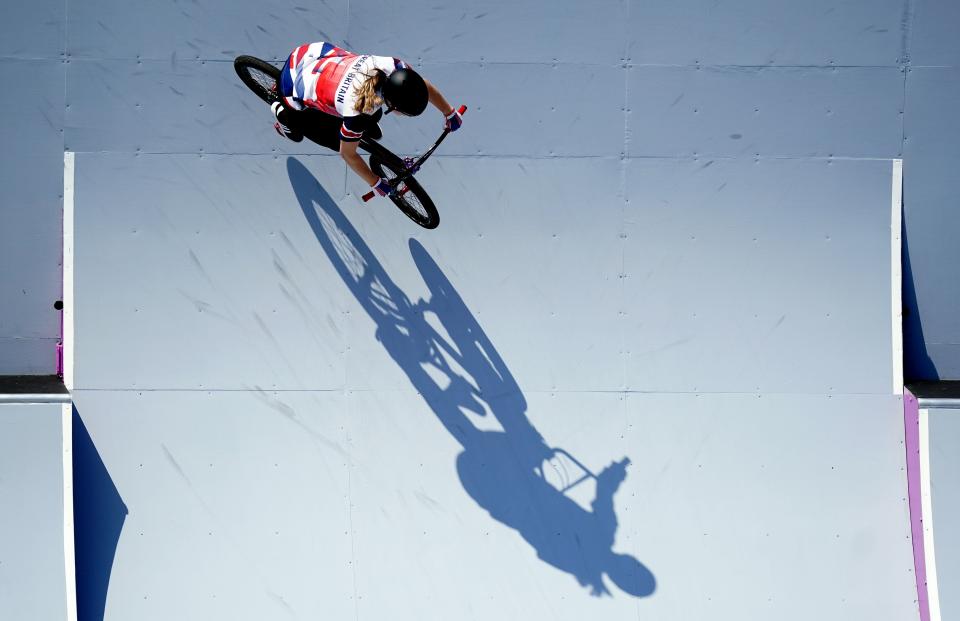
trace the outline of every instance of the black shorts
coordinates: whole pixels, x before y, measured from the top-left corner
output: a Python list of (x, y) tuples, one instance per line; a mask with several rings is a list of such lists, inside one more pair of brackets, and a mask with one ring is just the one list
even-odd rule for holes
[[(308, 108), (300, 111), (289, 110), (290, 114), (285, 116), (291, 129), (302, 134), (313, 142), (339, 153), (340, 141), (340, 130), (343, 122), (342, 118), (327, 114), (318, 110)], [(364, 135), (378, 140), (381, 136), (377, 123), (382, 116), (382, 110), (378, 110), (374, 115), (361, 115), (369, 119)]]

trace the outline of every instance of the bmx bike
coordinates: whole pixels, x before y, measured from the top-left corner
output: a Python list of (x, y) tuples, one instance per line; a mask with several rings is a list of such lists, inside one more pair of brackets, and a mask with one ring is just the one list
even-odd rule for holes
[[(439, 224), (439, 214), (431, 198), (416, 179), (414, 175), (450, 132), (445, 129), (433, 146), (417, 159), (399, 157), (374, 139), (364, 135), (357, 146), (369, 153), (369, 164), (374, 173), (387, 180), (394, 189), (388, 196), (399, 209), (416, 224), (427, 229), (435, 229)], [(280, 100), (279, 85), (281, 69), (270, 63), (252, 56), (242, 55), (235, 58), (234, 67), (239, 77), (248, 88), (268, 105)], [(374, 196), (374, 192), (370, 192), (363, 196), (364, 203)], [(467, 106), (461, 106), (458, 111), (463, 115)]]

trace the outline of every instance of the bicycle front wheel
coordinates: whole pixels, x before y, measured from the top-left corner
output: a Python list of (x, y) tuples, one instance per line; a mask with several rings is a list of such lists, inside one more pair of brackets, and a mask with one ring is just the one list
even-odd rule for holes
[(237, 57), (234, 62), (234, 67), (238, 75), (245, 85), (266, 103), (270, 104), (280, 100), (279, 85), (281, 70), (273, 65), (255, 57), (242, 55)]
[[(390, 199), (407, 217), (420, 226), (427, 229), (435, 229), (439, 224), (439, 215), (432, 200), (420, 184), (412, 177), (407, 177), (397, 188), (396, 192), (390, 195)], [(406, 170), (404, 163), (400, 158), (383, 149), (377, 149), (371, 155), (369, 159), (370, 166), (374, 173), (381, 177), (391, 181)]]

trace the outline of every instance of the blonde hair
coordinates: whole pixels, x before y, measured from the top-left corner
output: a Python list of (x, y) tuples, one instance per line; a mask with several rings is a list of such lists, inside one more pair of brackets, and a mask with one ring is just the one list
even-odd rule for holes
[(373, 112), (383, 104), (383, 97), (377, 92), (386, 79), (386, 74), (382, 71), (375, 69), (373, 74), (363, 74), (367, 77), (357, 89), (357, 99), (354, 107), (355, 111), (368, 114)]

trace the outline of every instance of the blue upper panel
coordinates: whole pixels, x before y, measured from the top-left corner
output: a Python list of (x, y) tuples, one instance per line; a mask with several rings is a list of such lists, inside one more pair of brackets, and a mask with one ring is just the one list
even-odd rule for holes
[[(400, 4), (391, 0), (370, 0), (351, 3), (347, 43), (350, 49), (400, 57), (415, 63), (422, 61), (456, 63), (466, 62), (595, 64), (614, 65), (622, 63), (626, 56), (628, 37), (627, 21), (628, 9), (626, 0), (599, 0), (592, 2), (569, 2), (557, 7), (537, 0), (507, 0), (438, 2), (434, 0), (414, 0)], [(570, 92), (577, 88), (577, 69), (566, 68)], [(519, 91), (524, 83), (514, 83)]]
[(58, 60), (9, 60), (0, 62), (0, 79), (5, 84), (19, 84), (17, 89), (3, 89), (0, 93), (0, 131), (4, 146), (0, 169), (0, 328), (0, 374), (31, 374), (55, 372), (56, 344), (60, 334), (60, 316), (52, 304), (61, 297), (62, 220), (64, 91), (65, 64)]
[(960, 66), (960, 37), (957, 32), (960, 25), (960, 4), (953, 0), (918, 0), (910, 4), (913, 11), (910, 32), (910, 61), (915, 66)]
[(0, 58), (9, 57), (24, 59), (63, 59), (66, 27), (65, 16), (67, 3), (62, 0), (38, 0), (34, 2), (5, 2), (0, 23)]
[(218, 0), (199, 2), (127, 2), (120, 0), (90, 0), (70, 5), (69, 51), (73, 57), (105, 59), (130, 58), (171, 60), (196, 59), (232, 60), (236, 55), (247, 54), (269, 59), (286, 57), (294, 47), (302, 43), (320, 40), (339, 41), (346, 33), (348, 0), (301, 3), (286, 0), (269, 0), (253, 3)]
[[(200, 61), (83, 60), (72, 60), (67, 80), (68, 101), (66, 139), (67, 149), (78, 151), (100, 151), (200, 153), (269, 153), (274, 152), (321, 153), (325, 150), (311, 143), (296, 144), (278, 137), (272, 130), (274, 119), (268, 107), (240, 82), (231, 63)], [(562, 69), (538, 65), (474, 65), (427, 64), (417, 68), (440, 88), (452, 102), (468, 104), (467, 120), (471, 128), (443, 144), (443, 154), (482, 155), (571, 156), (621, 155), (623, 149), (624, 114), (623, 105), (624, 69), (619, 67), (583, 66), (578, 76), (580, 88), (566, 93), (568, 78)], [(382, 121), (386, 145), (408, 151), (429, 147), (443, 128), (443, 116), (432, 107), (416, 119), (387, 116)]]
[(670, 2), (631, 2), (629, 23), (631, 32), (630, 61), (637, 64), (711, 65), (895, 66), (902, 56), (902, 22), (907, 0), (876, 0), (868, 2), (837, 2), (833, 0), (813, 0), (802, 2), (791, 0), (743, 0), (736, 2), (718, 2), (710, 0), (681, 0)]

